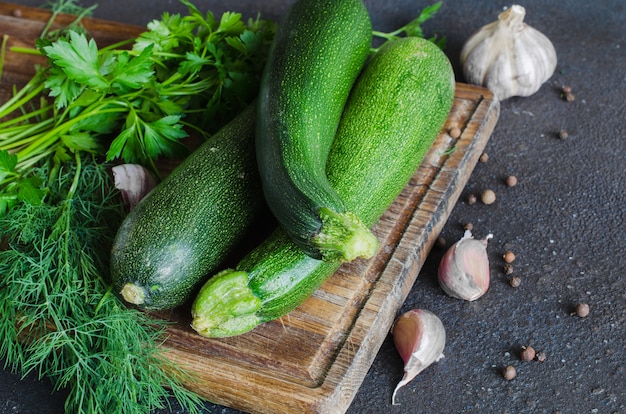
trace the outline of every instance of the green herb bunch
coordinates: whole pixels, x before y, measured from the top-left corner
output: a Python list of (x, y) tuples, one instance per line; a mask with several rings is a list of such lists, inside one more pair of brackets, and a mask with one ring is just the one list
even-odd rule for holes
[[(51, 378), (56, 389), (67, 389), (66, 413), (147, 413), (166, 406), (171, 394), (188, 412), (198, 412), (201, 398), (181, 385), (190, 381), (188, 374), (164, 356), (160, 345), (165, 339), (166, 322), (126, 307), (111, 290), (108, 269), (110, 246), (125, 212), (112, 181), (110, 168), (113, 162), (131, 162), (143, 164), (158, 172), (157, 159), (186, 153), (181, 141), (189, 133), (202, 137), (210, 136), (256, 96), (261, 73), (275, 29), (272, 22), (257, 19), (244, 22), (238, 13), (225, 13), (217, 20), (210, 11), (203, 15), (188, 0), (180, 0), (190, 9), (187, 16), (167, 14), (149, 24), (148, 30), (135, 39), (101, 48), (78, 23), (89, 12), (75, 7), (74, 0), (59, 0), (52, 18), (60, 11), (80, 14), (67, 30), (48, 32), (49, 23), (34, 49), (19, 49), (14, 51), (44, 55), (46, 62), (23, 87), (13, 87), (11, 97), (0, 105), (0, 358), (14, 371)], [(7, 42), (5, 35), (0, 48), (0, 81)]]
[[(165, 405), (170, 391), (187, 411), (196, 412), (200, 404), (200, 398), (180, 385), (186, 374), (163, 356), (158, 345), (163, 341), (164, 323), (150, 318), (141, 312), (126, 308), (109, 289), (107, 254), (115, 234), (116, 224), (121, 221), (124, 211), (113, 191), (106, 165), (96, 162), (91, 155), (76, 156), (76, 162), (59, 170), (55, 180), (47, 185), (43, 203), (20, 203), (0, 219), (2, 247), (0, 251), (0, 355), (12, 370), (49, 377), (58, 389), (67, 388), (66, 413), (147, 413)], [(33, 175), (45, 183), (50, 175), (50, 163), (33, 169)]]
[(53, 41), (47, 38), (38, 38), (36, 50), (21, 50), (28, 53), (39, 53), (47, 57), (48, 64), (40, 68), (32, 79), (0, 107), (0, 192), (0, 213), (20, 199), (19, 180), (26, 179), (30, 168), (51, 157), (56, 167), (72, 161), (72, 153), (79, 151), (106, 156), (107, 161), (118, 159), (147, 166), (158, 174), (156, 162), (159, 157), (185, 156), (187, 148), (180, 142), (191, 131), (201, 137), (207, 137), (221, 127), (256, 96), (262, 70), (275, 30), (273, 22), (256, 18), (243, 22), (241, 14), (226, 12), (218, 19), (209, 11), (204, 15), (188, 0), (181, 0), (189, 9), (189, 15), (163, 13), (162, 19), (148, 23), (148, 30), (135, 39), (101, 48), (82, 31), (73, 28)]

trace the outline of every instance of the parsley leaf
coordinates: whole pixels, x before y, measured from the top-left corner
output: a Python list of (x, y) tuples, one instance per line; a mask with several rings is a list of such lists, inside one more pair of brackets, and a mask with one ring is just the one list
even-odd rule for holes
[(241, 13), (226, 12), (222, 15), (218, 29), (218, 30), (228, 35), (238, 35), (245, 30), (245, 26), (241, 19)]
[(98, 89), (106, 89), (109, 85), (105, 78), (101, 74), (100, 70), (97, 45), (93, 39), (87, 40), (86, 36), (71, 30), (69, 33), (70, 41), (61, 39), (48, 46), (43, 47), (45, 53), (53, 62), (56, 66), (60, 67), (68, 78), (73, 81), (82, 84)]
[(129, 113), (126, 122), (127, 128), (122, 131), (112, 142), (107, 153), (107, 160), (111, 160), (121, 156), (129, 162), (149, 165), (151, 161), (157, 159), (160, 155), (171, 156), (184, 154), (187, 150), (178, 140), (187, 136), (180, 123), (180, 116), (169, 115), (152, 122), (147, 122), (140, 118), (135, 111)]
[(15, 169), (18, 160), (16, 154), (9, 154), (9, 152), (5, 150), (0, 150), (0, 183), (2, 183), (6, 177), (10, 175), (15, 173)]
[(154, 45), (150, 44), (142, 51), (140, 55), (131, 59), (129, 53), (125, 51), (118, 56), (115, 68), (113, 74), (114, 77), (112, 82), (113, 86), (119, 88), (119, 91), (123, 93), (132, 90), (140, 89), (150, 81), (154, 74), (152, 56), (152, 50)]
[(83, 151), (92, 153), (96, 153), (100, 146), (96, 140), (94, 139), (93, 135), (83, 132), (71, 134), (61, 136), (61, 142), (65, 147), (69, 149), (73, 152), (78, 151)]
[(179, 72), (182, 74), (192, 74), (197, 73), (206, 65), (212, 64), (216, 61), (207, 57), (201, 56), (194, 52), (187, 52), (185, 55), (185, 60), (181, 62)]
[(171, 157), (175, 155), (179, 155), (185, 152), (184, 148), (178, 139), (186, 137), (187, 133), (181, 128), (182, 126), (179, 122), (181, 116), (176, 116), (170, 115), (153, 122), (143, 124), (144, 130), (144, 141), (147, 154), (151, 158), (156, 158), (162, 154), (166, 156)]
[(433, 17), (441, 7), (442, 3), (440, 2), (431, 5), (426, 7), (421, 11), (420, 15), (404, 27), (404, 31), (407, 36), (424, 37), (424, 33), (422, 28), (422, 24)]
[(32, 205), (39, 205), (42, 203), (45, 192), (41, 187), (43, 183), (40, 177), (35, 176), (31, 176), (20, 181), (20, 185), (17, 194), (19, 200)]
[(84, 88), (78, 83), (67, 77), (60, 67), (53, 66), (49, 70), (49, 75), (45, 82), (45, 86), (50, 89), (49, 95), (56, 98), (55, 101), (55, 106), (60, 109), (66, 107), (80, 95)]

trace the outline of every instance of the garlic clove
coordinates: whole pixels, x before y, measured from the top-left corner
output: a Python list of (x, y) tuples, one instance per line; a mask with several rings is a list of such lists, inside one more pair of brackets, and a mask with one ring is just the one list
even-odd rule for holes
[(555, 48), (551, 42), (546, 36), (523, 21), (527, 11), (521, 5), (514, 5), (498, 15), (498, 20), (484, 26), (467, 40), (461, 51), (460, 60), (466, 81), (472, 84), (481, 85), (491, 90), (500, 101), (513, 96), (529, 96), (537, 92), (541, 85), (550, 78), (556, 69), (557, 59)]
[(490, 275), (489, 262), (486, 249), (488, 240), (493, 237), (490, 233), (484, 240), (477, 240), (473, 238), (470, 230), (466, 230), (463, 237), (451, 247), (448, 250), (443, 256), (438, 269), (438, 280), (441, 287), (449, 296), (460, 299), (469, 301), (473, 301), (481, 297), (487, 292), (490, 282)]
[(445, 329), (440, 319), (432, 312), (421, 309), (414, 309), (400, 315), (395, 322), (392, 331), (394, 343), (404, 363), (404, 373), (403, 377), (394, 390), (392, 397), (392, 404), (395, 405), (395, 399), (397, 391), (412, 380), (422, 371), (433, 363), (443, 358), (443, 354), (446, 338)]
[(153, 173), (141, 165), (133, 164), (123, 164), (112, 167), (115, 188), (119, 190), (122, 196), (124, 203), (132, 210), (142, 198), (146, 196), (157, 184), (157, 180)]

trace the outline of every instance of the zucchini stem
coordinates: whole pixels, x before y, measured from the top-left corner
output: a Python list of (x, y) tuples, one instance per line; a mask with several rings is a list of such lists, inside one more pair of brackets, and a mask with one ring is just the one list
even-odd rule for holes
[(336, 261), (349, 262), (359, 257), (366, 258), (370, 258), (376, 254), (378, 247), (378, 241), (375, 236), (354, 213), (348, 212), (340, 213), (326, 207), (321, 207), (318, 212), (322, 222), (322, 226), (318, 234), (313, 237), (313, 242), (320, 251), (322, 255), (322, 260), (327, 261)]
[(128, 283), (123, 286), (120, 292), (120, 294), (126, 302), (136, 305), (141, 305), (145, 303), (145, 290), (144, 288), (133, 283)]
[(262, 302), (253, 292), (248, 285), (248, 272), (226, 269), (213, 276), (200, 290), (192, 306), (192, 320), (191, 327), (201, 335), (210, 338), (218, 338), (238, 335), (249, 331), (261, 323), (261, 319), (255, 313), (261, 308)]

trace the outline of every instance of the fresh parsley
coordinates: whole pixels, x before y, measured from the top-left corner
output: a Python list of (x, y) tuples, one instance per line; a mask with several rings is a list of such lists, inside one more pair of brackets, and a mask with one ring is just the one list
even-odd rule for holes
[[(440, 1), (424, 8), (418, 16), (402, 27), (392, 32), (387, 33), (378, 31), (373, 31), (374, 36), (381, 38), (385, 41), (397, 39), (403, 36), (411, 36), (424, 38), (425, 36), (422, 26), (425, 22), (433, 18), (442, 6), (442, 2)], [(437, 45), (439, 48), (444, 49), (446, 45), (446, 38), (444, 37), (439, 38), (436, 34), (428, 39)]]
[[(158, 173), (157, 160), (162, 157), (183, 156), (188, 152), (181, 140), (191, 133), (205, 138), (215, 132), (256, 97), (261, 74), (275, 30), (274, 22), (257, 18), (244, 21), (239, 13), (226, 12), (218, 20), (210, 11), (203, 15), (190, 1), (180, 0), (188, 7), (189, 15), (163, 13), (162, 19), (149, 22), (147, 31), (126, 43), (99, 48), (96, 41), (75, 25), (53, 40), (41, 37), (37, 42), (37, 50), (22, 51), (32, 53), (37, 52), (47, 57), (48, 64), (40, 68), (30, 81), (14, 93), (13, 97), (0, 107), (0, 150), (18, 156), (13, 175), (0, 179), (0, 185), (9, 184), (42, 160), (51, 159), (59, 166), (71, 159), (74, 152), (81, 151), (104, 155), (107, 161), (118, 160), (145, 165)], [(50, 99), (41, 99), (42, 94)]]

